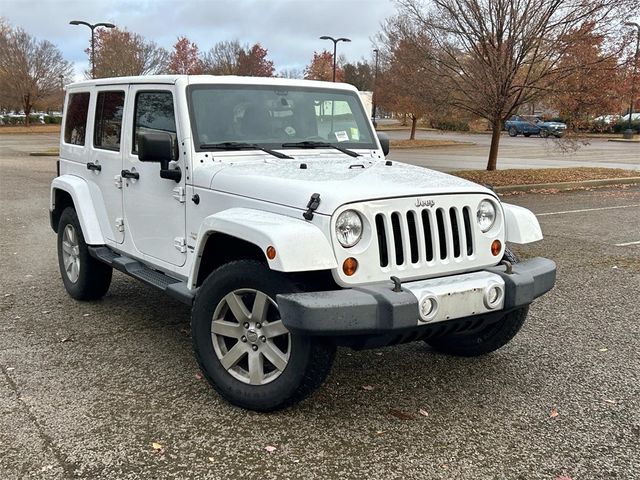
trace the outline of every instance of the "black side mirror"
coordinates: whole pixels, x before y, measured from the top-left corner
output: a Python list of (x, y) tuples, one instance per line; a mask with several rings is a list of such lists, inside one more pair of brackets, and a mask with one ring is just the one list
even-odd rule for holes
[(160, 163), (160, 177), (173, 180), (179, 182), (181, 178), (181, 171), (179, 167), (173, 169), (169, 169), (169, 162), (178, 159), (176, 145), (172, 137), (169, 133), (161, 132), (147, 132), (138, 135), (138, 159), (143, 162), (153, 162)]
[(390, 147), (389, 146), (389, 138), (385, 133), (377, 132), (377, 134), (383, 153), (385, 156), (389, 154)]

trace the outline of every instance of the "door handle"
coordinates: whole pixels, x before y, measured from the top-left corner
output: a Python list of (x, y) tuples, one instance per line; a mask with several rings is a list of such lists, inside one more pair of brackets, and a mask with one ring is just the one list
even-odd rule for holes
[(124, 178), (139, 179), (139, 173), (137, 172), (132, 172), (128, 170), (122, 170), (121, 172), (121, 176)]
[(85, 165), (88, 170), (97, 171), (101, 171), (101, 165), (93, 163), (94, 162), (89, 162)]

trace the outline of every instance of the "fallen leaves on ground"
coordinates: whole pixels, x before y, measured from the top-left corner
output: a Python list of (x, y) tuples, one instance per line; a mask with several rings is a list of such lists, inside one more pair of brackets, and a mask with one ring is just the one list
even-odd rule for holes
[(60, 341), (60, 343), (65, 343), (74, 341), (74, 340), (73, 336), (69, 336), (67, 337), (63, 337)]
[(164, 448), (161, 444), (153, 441), (151, 445), (156, 454), (157, 453), (160, 454), (164, 453)]
[(202, 380), (203, 378), (203, 376), (201, 372), (198, 372), (195, 374), (195, 378), (199, 380)]
[(553, 408), (550, 413), (550, 417), (553, 418), (555, 418), (559, 416), (559, 412), (558, 411), (556, 408)]
[(268, 453), (272, 453), (276, 451), (277, 449), (277, 447), (269, 445), (267, 445), (266, 447), (265, 445), (265, 449)]
[(620, 178), (639, 177), (638, 172), (632, 170), (608, 168), (586, 168), (551, 168), (529, 169), (510, 169), (489, 171), (485, 170), (464, 170), (451, 172), (455, 175), (477, 183), (488, 184), (495, 186), (528, 185), (532, 184), (553, 183)]
[(614, 405), (618, 403), (614, 400), (610, 399), (603, 399), (604, 402), (610, 404)]
[(390, 408), (389, 413), (399, 419), (404, 420), (410, 420), (414, 418), (411, 414), (397, 409), (391, 409)]
[(604, 347), (597, 350), (600, 352), (607, 352), (608, 350), (608, 348)]
[(367, 391), (372, 391), (374, 390), (374, 386), (370, 385), (364, 385), (362, 388)]
[(565, 475), (559, 475), (554, 478), (554, 480), (571, 480), (573, 479), (569, 476)]
[(428, 417), (428, 415), (429, 415), (427, 411), (423, 409), (419, 409), (418, 413), (423, 416)]
[(414, 148), (437, 147), (443, 146), (464, 145), (472, 145), (474, 142), (463, 142), (451, 140), (420, 139), (411, 140), (407, 139), (390, 139), (390, 147), (396, 149), (410, 149)]

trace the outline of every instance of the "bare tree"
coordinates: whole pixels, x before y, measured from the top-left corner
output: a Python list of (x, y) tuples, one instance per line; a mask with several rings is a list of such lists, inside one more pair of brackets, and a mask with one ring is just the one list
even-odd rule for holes
[(577, 31), (586, 22), (593, 22), (597, 33), (608, 39), (618, 30), (625, 13), (631, 11), (633, 0), (473, 0), (431, 0), (428, 4), (420, 0), (398, 0), (401, 15), (410, 20), (420, 34), (415, 43), (420, 49), (423, 38), (429, 38), (429, 47), (423, 54), (434, 57), (434, 46), (436, 52), (433, 64), (438, 66), (438, 76), (452, 86), (452, 104), (490, 121), (492, 128), (492, 137), (487, 169), (493, 171), (496, 167), (502, 122), (521, 105), (531, 102), (546, 92), (557, 79), (569, 74), (571, 69), (559, 62), (570, 45), (566, 40), (569, 33)]
[[(166, 73), (170, 54), (153, 42), (147, 41), (141, 35), (115, 28), (96, 30), (95, 55), (95, 69), (97, 78), (154, 74)], [(90, 56), (90, 48), (86, 51)], [(90, 77), (90, 72), (85, 73)]]
[(21, 29), (12, 29), (5, 24), (0, 30), (0, 103), (6, 105), (20, 105), (25, 115), (25, 125), (29, 126), (29, 115), (33, 109), (51, 101), (52, 97), (60, 95), (61, 78), (69, 78), (72, 74), (72, 67), (70, 63), (63, 59), (61, 52), (51, 43), (45, 40), (38, 41)]
[(240, 54), (244, 49), (236, 39), (232, 41), (224, 41), (216, 43), (210, 50), (203, 55), (203, 67), (204, 73), (216, 75), (237, 75), (239, 70), (239, 58)]

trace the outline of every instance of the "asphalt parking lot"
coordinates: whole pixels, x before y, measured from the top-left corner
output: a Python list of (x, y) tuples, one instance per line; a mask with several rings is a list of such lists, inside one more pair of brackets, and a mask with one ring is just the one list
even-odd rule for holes
[(640, 187), (610, 188), (551, 195), (524, 194), (503, 199), (532, 209), (538, 215), (546, 236), (545, 241), (516, 249), (522, 257), (544, 255), (558, 262), (557, 288), (534, 304), (523, 330), (506, 348), (482, 358), (462, 359), (434, 354), (422, 343), (362, 352), (340, 350), (328, 381), (312, 399), (283, 412), (265, 415), (239, 410), (222, 401), (200, 377), (190, 348), (188, 308), (117, 272), (108, 295), (100, 302), (80, 303), (67, 297), (58, 273), (54, 235), (48, 224), (48, 191), (55, 169), (54, 158), (25, 156), (39, 140), (34, 137), (31, 144), (0, 138), (0, 199), (2, 222), (0, 245), (0, 478), (132, 478), (476, 479), (640, 479)]

